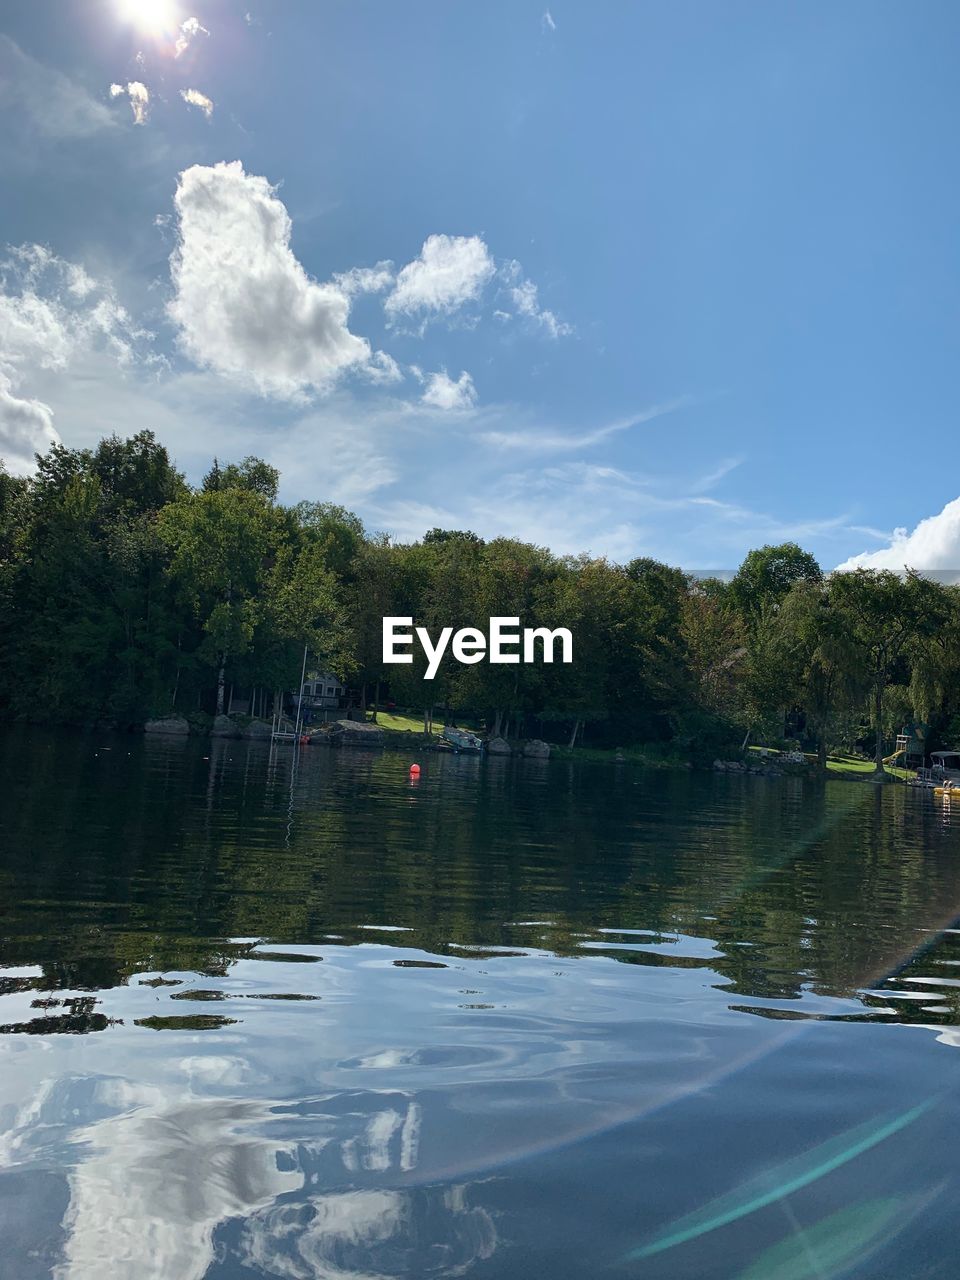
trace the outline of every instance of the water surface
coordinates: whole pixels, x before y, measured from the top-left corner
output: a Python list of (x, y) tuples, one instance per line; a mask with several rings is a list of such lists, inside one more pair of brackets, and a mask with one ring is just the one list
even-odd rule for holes
[(0, 743), (0, 1276), (70, 1280), (441, 1277), (801, 1280), (808, 1276), (955, 1277), (960, 1195), (955, 1179), (960, 1051), (960, 812), (910, 790), (530, 761), (426, 756), (415, 784), (405, 755), (266, 746), (6, 732)]

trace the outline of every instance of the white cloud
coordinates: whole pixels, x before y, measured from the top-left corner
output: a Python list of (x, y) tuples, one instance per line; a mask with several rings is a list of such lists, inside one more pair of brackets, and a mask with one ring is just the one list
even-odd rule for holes
[(141, 81), (130, 81), (125, 86), (117, 83), (111, 83), (109, 90), (111, 99), (126, 95), (129, 99), (135, 124), (144, 125), (148, 117), (150, 96), (149, 91)]
[(108, 108), (67, 76), (38, 62), (24, 53), (15, 42), (5, 35), (0, 35), (0, 111), (7, 118), (17, 111), (24, 112), (38, 133), (51, 138), (72, 139), (87, 137), (104, 130), (116, 127)]
[(9, 250), (9, 257), (0, 263), (0, 370), (15, 382), (26, 372), (39, 368), (63, 368), (78, 351), (101, 344), (124, 363), (140, 354), (149, 360), (148, 349), (142, 343), (151, 341), (153, 335), (135, 325), (110, 286), (91, 277), (82, 265), (63, 260), (42, 245), (28, 244)]
[(725, 477), (742, 464), (743, 458), (736, 457), (722, 460), (718, 465), (695, 481), (690, 487), (690, 493), (703, 493), (709, 491), (722, 481)]
[(60, 438), (53, 426), (53, 413), (48, 405), (38, 400), (19, 398), (12, 393), (10, 379), (0, 372), (0, 456), (9, 472), (16, 475), (29, 474), (34, 468), (34, 454), (46, 452), (52, 444), (60, 442)]
[(364, 371), (364, 375), (371, 381), (377, 384), (390, 384), (402, 381), (404, 376), (396, 360), (383, 350), (374, 353)]
[(554, 339), (574, 333), (572, 326), (558, 319), (553, 311), (540, 308), (538, 298), (538, 288), (533, 282), (525, 278), (520, 262), (513, 260), (504, 264), (500, 271), (501, 276), (507, 283), (507, 293), (518, 315), (533, 321), (541, 327)]
[(335, 275), (334, 280), (343, 292), (351, 296), (361, 294), (382, 292), (393, 284), (395, 278), (392, 261), (381, 261), (371, 268), (353, 268), (346, 272)]
[(654, 405), (647, 409), (600, 427), (572, 433), (560, 432), (551, 429), (515, 430), (505, 431), (501, 429), (486, 430), (481, 437), (485, 442), (499, 449), (523, 450), (538, 452), (575, 452), (601, 443), (615, 435), (691, 405), (693, 401), (691, 397), (683, 396), (673, 400)]
[(190, 88), (180, 90), (180, 96), (188, 105), (195, 106), (202, 110), (208, 120), (212, 115), (214, 108), (214, 104), (211, 99), (196, 89)]
[(308, 390), (327, 390), (345, 371), (366, 367), (371, 359), (370, 343), (348, 330), (349, 295), (335, 283), (321, 284), (309, 277), (290, 249), (291, 222), (285, 207), (266, 178), (246, 173), (239, 161), (208, 166), (196, 165), (181, 173), (175, 199), (179, 238), (170, 263), (175, 293), (167, 310), (179, 330), (181, 347), (195, 362), (268, 395), (294, 399)]
[(547, 9), (543, 13), (541, 21), (541, 27), (544, 32), (549, 31), (554, 32), (557, 28), (551, 12)]
[(866, 552), (852, 557), (837, 567), (842, 571), (861, 567), (902, 571), (905, 567), (925, 571), (960, 569), (960, 497), (947, 503), (941, 512), (921, 520), (912, 532), (904, 528), (894, 530), (889, 545), (873, 552)]
[(478, 236), (465, 237), (434, 234), (427, 238), (418, 257), (400, 270), (393, 292), (386, 298), (385, 307), (389, 315), (401, 314), (410, 316), (420, 313), (451, 314), (465, 304), (478, 298), (494, 272), (494, 262), (484, 241)]
[(151, 359), (142, 344), (153, 336), (136, 327), (110, 288), (91, 277), (82, 265), (62, 260), (44, 246), (29, 243), (10, 250), (8, 258), (0, 263), (0, 454), (14, 471), (22, 472), (31, 468), (33, 453), (60, 439), (53, 427), (53, 411), (46, 402), (21, 394), (24, 381), (35, 381), (42, 371), (62, 371), (81, 353), (103, 348), (114, 362), (129, 363), (140, 353)]
[(431, 407), (448, 411), (459, 411), (471, 408), (476, 404), (477, 393), (470, 374), (463, 370), (457, 380), (452, 380), (444, 369), (427, 376), (425, 389), (421, 398), (422, 403)]
[(201, 25), (197, 17), (189, 17), (180, 25), (180, 33), (175, 44), (174, 56), (179, 57), (185, 52), (195, 38), (201, 34), (209, 37), (209, 31)]

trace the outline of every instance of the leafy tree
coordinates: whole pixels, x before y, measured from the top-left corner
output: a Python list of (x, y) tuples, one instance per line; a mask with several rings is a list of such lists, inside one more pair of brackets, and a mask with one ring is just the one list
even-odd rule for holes
[(767, 545), (749, 552), (731, 583), (729, 593), (732, 602), (747, 618), (757, 618), (765, 607), (778, 606), (786, 596), (794, 583), (799, 581), (818, 582), (822, 580), (822, 571), (813, 556), (802, 550), (796, 543), (788, 542), (777, 545)]
[(279, 473), (277, 469), (256, 456), (248, 456), (240, 464), (231, 464), (221, 467), (217, 458), (203, 480), (202, 485), (203, 492), (219, 492), (230, 489), (240, 489), (259, 495), (271, 504), (277, 500), (279, 484)]
[(878, 774), (884, 773), (883, 756), (884, 694), (909, 646), (926, 642), (937, 632), (947, 618), (947, 610), (942, 588), (912, 571), (903, 576), (889, 571), (858, 569), (832, 575), (828, 588), (830, 601), (851, 643), (850, 658), (854, 665), (851, 675), (863, 673), (870, 690), (872, 717), (875, 728), (875, 768)]
[(203, 662), (216, 668), (216, 712), (224, 712), (225, 675), (227, 660), (249, 652), (266, 588), (268, 557), (277, 550), (278, 521), (266, 498), (258, 492), (236, 487), (195, 493), (163, 509), (158, 522), (159, 536), (170, 552), (169, 575), (202, 627), (204, 637), (198, 652)]
[(777, 637), (784, 682), (803, 711), (808, 731), (816, 743), (819, 767), (824, 772), (830, 736), (837, 737), (846, 715), (862, 702), (867, 690), (859, 652), (847, 629), (844, 616), (829, 590), (821, 583), (800, 580), (795, 584), (784, 601), (777, 620)]

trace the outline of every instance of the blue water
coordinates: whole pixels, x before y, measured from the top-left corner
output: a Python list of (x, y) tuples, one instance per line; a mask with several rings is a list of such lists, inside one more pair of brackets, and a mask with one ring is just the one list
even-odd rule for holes
[(417, 784), (404, 754), (263, 746), (5, 732), (0, 743), (0, 1276), (65, 1280), (443, 1277), (695, 1277), (707, 1280), (803, 1280), (804, 1276), (955, 1277), (959, 1194), (955, 1181), (960, 1025), (960, 816), (927, 794), (891, 789), (534, 761), (425, 756)]

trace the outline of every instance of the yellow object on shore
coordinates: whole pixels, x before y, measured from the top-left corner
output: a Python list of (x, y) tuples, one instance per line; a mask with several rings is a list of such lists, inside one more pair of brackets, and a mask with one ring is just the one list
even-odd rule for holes
[(949, 798), (955, 795), (960, 801), (960, 786), (938, 786), (934, 788), (934, 795)]

